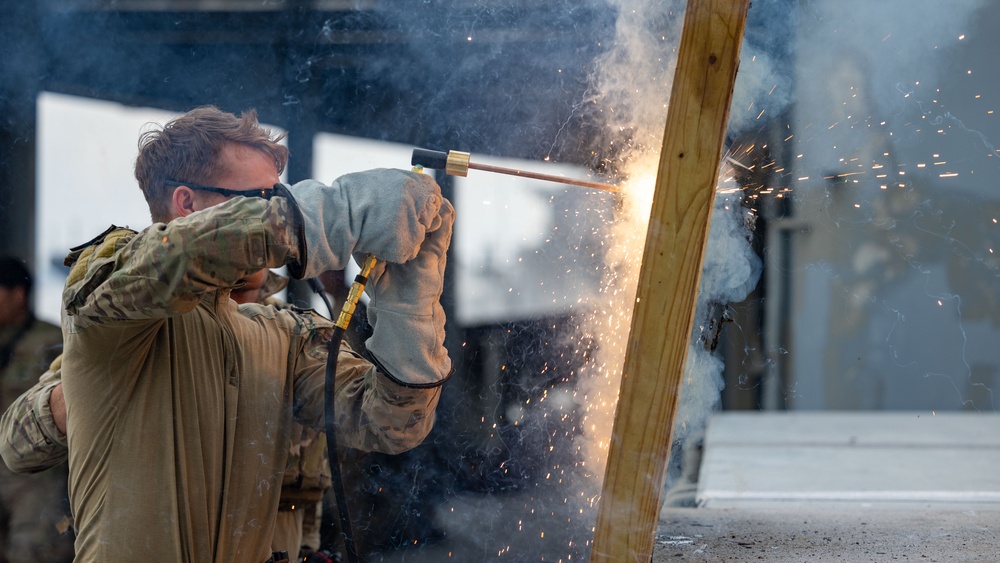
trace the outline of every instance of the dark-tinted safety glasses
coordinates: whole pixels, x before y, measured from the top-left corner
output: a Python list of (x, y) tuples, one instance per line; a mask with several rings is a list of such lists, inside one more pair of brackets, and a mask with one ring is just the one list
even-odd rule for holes
[(280, 184), (276, 184), (270, 188), (258, 188), (247, 190), (241, 190), (204, 186), (188, 182), (181, 182), (166, 180), (166, 184), (173, 187), (186, 186), (193, 190), (209, 192), (220, 194), (226, 197), (238, 196), (249, 197), (258, 197), (267, 200), (274, 196)]

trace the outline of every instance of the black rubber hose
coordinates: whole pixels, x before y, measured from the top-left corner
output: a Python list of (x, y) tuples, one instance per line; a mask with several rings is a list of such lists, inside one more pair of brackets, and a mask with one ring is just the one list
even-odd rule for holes
[(354, 536), (347, 503), (347, 497), (340, 464), (337, 455), (337, 445), (334, 416), (334, 401), (337, 360), (345, 329), (334, 327), (333, 336), (328, 345), (328, 356), (326, 371), (324, 399), (325, 399), (325, 429), (331, 475), (331, 480), (335, 495), (342, 534), (344, 541), (348, 563), (360, 563), (360, 558), (354, 540)]
[[(348, 563), (360, 563), (360, 558), (355, 544), (341, 468), (337, 455), (337, 448), (334, 401), (338, 357), (345, 330), (339, 326), (335, 326), (328, 347), (328, 358), (326, 366), (324, 391), (325, 411), (325, 430), (331, 476), (331, 485), (334, 490), (342, 536), (344, 541)], [(311, 278), (308, 283), (324, 302), (332, 317), (336, 316), (332, 306), (319, 282)]]

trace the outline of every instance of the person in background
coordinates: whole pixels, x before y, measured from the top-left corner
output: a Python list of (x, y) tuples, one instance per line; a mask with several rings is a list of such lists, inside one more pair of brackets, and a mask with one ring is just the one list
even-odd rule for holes
[(455, 212), (430, 177), (400, 170), (375, 170), (344, 176), (330, 185), (308, 180), (289, 188), (278, 183), (288, 153), (249, 111), (238, 117), (211, 107), (198, 108), (142, 135), (135, 173), (156, 223), (139, 233), (115, 227), (71, 252), (65, 263), (71, 268), (63, 295), (62, 391), (66, 405), (71, 501), (77, 527), (78, 561), (276, 561), (287, 555), (271, 550), (281, 488), (296, 422), (323, 430), (326, 345), (332, 323), (313, 313), (231, 300), (233, 291), (260, 288), (269, 270), (286, 264), (293, 276), (304, 278), (343, 268), (354, 252), (380, 258), (368, 281), (369, 319), (373, 328), (365, 358), (345, 348), (339, 352), (334, 397), (338, 438), (346, 447), (396, 454), (420, 443), (432, 426), (441, 386), (452, 372), (444, 346), (444, 317), (440, 302), (445, 257)]
[[(0, 561), (44, 561), (67, 562), (73, 560), (73, 539), (71, 533), (66, 488), (67, 467), (63, 462), (44, 475), (19, 475), (0, 467)], [(38, 382), (38, 376), (62, 350), (62, 335), (59, 327), (34, 317), (31, 306), (33, 279), (23, 261), (12, 257), (2, 257), (0, 261), (0, 407), (6, 409), (15, 399)]]

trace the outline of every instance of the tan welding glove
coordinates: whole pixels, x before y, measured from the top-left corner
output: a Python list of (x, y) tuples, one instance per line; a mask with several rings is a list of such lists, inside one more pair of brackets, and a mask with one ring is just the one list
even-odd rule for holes
[(312, 278), (326, 271), (344, 269), (353, 252), (372, 254), (381, 261), (400, 263), (414, 258), (438, 214), (443, 198), (439, 187), (429, 175), (394, 169), (377, 169), (341, 176), (329, 186), (314, 180), (299, 182), (290, 188), (290, 199), (297, 209), (302, 222), (305, 251), (298, 264), (289, 264), (289, 272), (295, 278)]
[[(398, 383), (412, 387), (432, 387), (442, 384), (452, 372), (452, 365), (444, 345), (445, 314), (440, 302), (443, 289), (447, 250), (450, 244), (455, 216), (454, 208), (448, 200), (444, 199), (415, 258), (404, 263), (380, 262), (373, 268), (365, 291), (371, 297), (366, 311), (374, 332), (365, 344), (382, 371)], [(364, 255), (356, 254), (355, 258), (361, 263)]]

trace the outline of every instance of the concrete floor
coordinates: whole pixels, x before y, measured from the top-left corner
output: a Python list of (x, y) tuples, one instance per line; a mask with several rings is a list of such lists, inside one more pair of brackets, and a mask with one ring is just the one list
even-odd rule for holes
[[(781, 414), (725, 414), (713, 417), (706, 432), (702, 458), (689, 469), (690, 487), (681, 487), (693, 507), (666, 507), (661, 513), (651, 561), (768, 562), (848, 561), (1000, 562), (1000, 415), (900, 413), (785, 413)], [(367, 557), (370, 563), (421, 563), (447, 561), (533, 561), (569, 563), (588, 560), (597, 503), (587, 502), (597, 491), (580, 495), (570, 481), (495, 495), (462, 494), (424, 515), (446, 534), (439, 542)]]
[(786, 509), (673, 509), (665, 512), (657, 533), (652, 561), (661, 563), (677, 561), (726, 562), (766, 561), (771, 562), (841, 561), (850, 562), (913, 561), (928, 562), (1000, 562), (1000, 511), (942, 511), (930, 505), (924, 508), (851, 510), (812, 509), (800, 506)]
[[(873, 508), (864, 510), (813, 509), (797, 506), (787, 508), (735, 509), (676, 508), (663, 511), (654, 544), (653, 563), (681, 561), (704, 562), (883, 562), (897, 561), (942, 562), (1000, 562), (1000, 511), (943, 511), (933, 506), (898, 509)], [(529, 533), (517, 531), (516, 519), (507, 524), (505, 516), (517, 503), (483, 498), (478, 502), (470, 498), (468, 508), (478, 504), (481, 511), (491, 513), (477, 522), (465, 521), (443, 522), (449, 534), (445, 540), (435, 545), (419, 546), (369, 557), (371, 563), (428, 563), (444, 561), (476, 562), (483, 561), (547, 561), (568, 563), (587, 560), (586, 548), (568, 552), (558, 531), (549, 534), (550, 544), (538, 538), (540, 527), (532, 526)]]
[(699, 508), (667, 509), (662, 513), (653, 561), (974, 561), (1000, 561), (1000, 415), (989, 413), (856, 412), (785, 412), (781, 413), (722, 413), (711, 418), (706, 432), (697, 481), (696, 500)]

